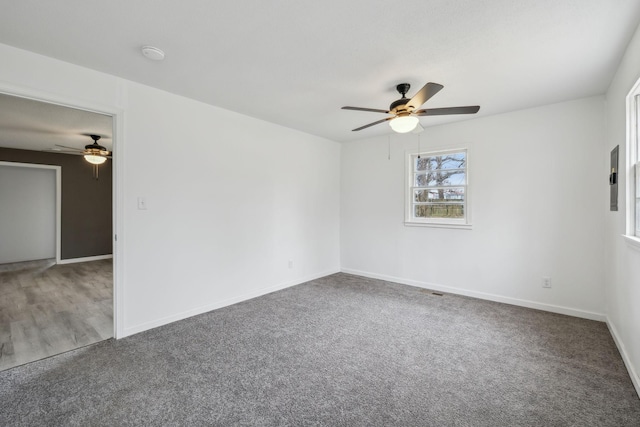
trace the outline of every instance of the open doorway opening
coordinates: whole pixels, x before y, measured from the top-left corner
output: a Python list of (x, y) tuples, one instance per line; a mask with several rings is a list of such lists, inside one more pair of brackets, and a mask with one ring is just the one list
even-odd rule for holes
[[(0, 313), (0, 371), (114, 337), (113, 212), (113, 167), (110, 154), (113, 149), (113, 116), (11, 95), (0, 93), (0, 171), (3, 181), (0, 187), (0, 204), (4, 207), (0, 213)], [(93, 143), (92, 135), (99, 135), (105, 159), (98, 167), (84, 157), (86, 146)], [(57, 170), (59, 198), (46, 171)], [(51, 227), (55, 230), (56, 246), (51, 253)], [(51, 210), (50, 203), (53, 197), (55, 208)], [(43, 214), (52, 211), (49, 217)]]

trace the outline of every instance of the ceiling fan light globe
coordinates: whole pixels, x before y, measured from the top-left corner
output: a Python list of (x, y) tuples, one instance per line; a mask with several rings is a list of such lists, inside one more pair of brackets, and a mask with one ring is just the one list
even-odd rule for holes
[(106, 157), (105, 157), (98, 155), (84, 155), (85, 160), (90, 163), (93, 164), (98, 165), (102, 164), (106, 161)]
[(410, 132), (415, 129), (419, 122), (418, 118), (414, 116), (401, 116), (393, 119), (388, 123), (394, 132), (401, 133), (406, 133)]

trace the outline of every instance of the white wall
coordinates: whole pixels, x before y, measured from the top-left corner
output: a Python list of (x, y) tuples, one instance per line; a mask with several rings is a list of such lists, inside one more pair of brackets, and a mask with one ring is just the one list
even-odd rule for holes
[[(637, 390), (640, 394), (640, 251), (627, 244), (622, 236), (625, 232), (625, 216), (627, 205), (625, 196), (627, 190), (626, 179), (622, 178), (619, 181), (619, 211), (606, 213), (606, 295), (608, 324), (620, 348)], [(625, 56), (606, 95), (606, 137), (600, 176), (607, 176), (609, 168), (608, 154), (616, 145), (620, 145), (620, 170), (623, 178), (627, 161), (626, 148), (626, 96), (640, 77), (640, 30), (638, 30), (627, 49)]]
[[(3, 65), (0, 69), (0, 87), (11, 92), (42, 94), (45, 98), (106, 107), (111, 111), (120, 111), (121, 133), (116, 141), (116, 194), (118, 206), (116, 257), (117, 275), (122, 292), (118, 296), (122, 320), (118, 325), (120, 337), (339, 270), (339, 210), (340, 148), (337, 143), (234, 113), (162, 91), (0, 44)], [(148, 210), (137, 210), (137, 197), (146, 197)], [(288, 268), (289, 259), (293, 261), (293, 268)]]
[(6, 166), (0, 164), (0, 264), (52, 258), (56, 258), (56, 171), (49, 168), (45, 169), (32, 167)]
[[(141, 196), (146, 198), (149, 210), (137, 210), (135, 203), (128, 203), (126, 209), (127, 300), (144, 302), (144, 307), (127, 308), (127, 324), (142, 325), (173, 312), (184, 313), (201, 306), (214, 307), (220, 301), (233, 301), (254, 295), (260, 290), (294, 283), (339, 271), (339, 144), (136, 84), (128, 84), (126, 135), (129, 145), (125, 147), (126, 175), (125, 201), (134, 201)], [(293, 261), (293, 269), (288, 268), (289, 259)]]
[[(604, 101), (601, 96), (429, 128), (420, 135), (422, 150), (469, 146), (469, 172), (471, 187), (472, 230), (466, 230), (404, 226), (405, 151), (417, 151), (417, 135), (393, 135), (391, 141), (391, 160), (388, 160), (388, 141), (386, 137), (366, 139), (342, 145), (341, 247), (343, 271), (427, 287), (596, 319), (604, 319), (603, 266), (603, 195), (607, 190), (606, 176), (598, 173), (602, 162)], [(542, 289), (541, 276), (551, 276), (553, 289)]]

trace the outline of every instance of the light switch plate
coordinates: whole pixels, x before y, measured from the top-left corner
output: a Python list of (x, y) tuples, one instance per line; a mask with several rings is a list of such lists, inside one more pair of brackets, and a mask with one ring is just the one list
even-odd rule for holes
[(138, 197), (137, 202), (138, 206), (138, 210), (147, 210), (147, 205), (146, 198), (144, 197)]

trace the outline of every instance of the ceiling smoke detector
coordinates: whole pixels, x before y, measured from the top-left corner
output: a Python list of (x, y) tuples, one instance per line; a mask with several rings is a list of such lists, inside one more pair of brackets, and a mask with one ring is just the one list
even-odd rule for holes
[(151, 46), (143, 46), (141, 49), (142, 53), (146, 58), (157, 61), (161, 61), (165, 58), (165, 54), (161, 49)]

